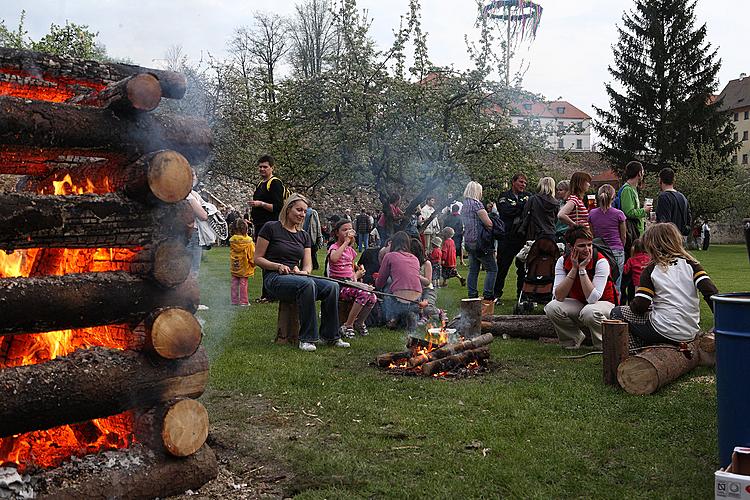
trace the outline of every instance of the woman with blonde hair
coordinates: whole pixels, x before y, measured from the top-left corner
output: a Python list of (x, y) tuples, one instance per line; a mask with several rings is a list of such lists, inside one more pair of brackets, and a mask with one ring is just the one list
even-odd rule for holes
[(555, 198), (555, 180), (551, 177), (544, 177), (539, 180), (538, 187), (538, 193), (530, 197), (524, 208), (524, 218), (521, 228), (522, 232), (525, 236), (526, 240), (536, 240), (543, 237), (554, 239), (555, 235), (555, 223), (557, 216), (559, 206), (558, 202)]
[(700, 330), (700, 306), (698, 291), (702, 294), (712, 311), (713, 305), (710, 297), (718, 292), (716, 287), (698, 261), (683, 248), (683, 236), (672, 223), (658, 223), (650, 226), (641, 238), (646, 251), (651, 258), (651, 262), (641, 273), (639, 285), (630, 306), (618, 306), (612, 310), (610, 317), (628, 322), (631, 336), (631, 346), (648, 345), (660, 343), (676, 344), (694, 340)]
[(490, 303), (494, 303), (494, 287), (497, 274), (497, 264), (491, 248), (481, 248), (480, 239), (481, 225), (491, 232), (493, 224), (482, 202), (482, 185), (474, 181), (470, 181), (465, 188), (464, 195), (465, 201), (460, 213), (464, 226), (464, 245), (469, 256), (469, 268), (467, 280), (468, 298), (478, 298), (478, 280), (480, 263), (487, 272), (483, 288), (483, 303), (486, 309), (491, 308)]
[(589, 189), (592, 178), (587, 172), (575, 172), (572, 176), (570, 182), (570, 192), (567, 200), (564, 206), (559, 211), (558, 218), (564, 223), (571, 227), (578, 225), (589, 227), (588, 216), (588, 210), (583, 201), (585, 194)]
[(599, 207), (590, 211), (588, 219), (590, 227), (594, 236), (603, 240), (612, 251), (618, 265), (619, 273), (616, 283), (617, 288), (619, 291), (622, 277), (625, 258), (624, 246), (626, 238), (626, 215), (620, 210), (611, 206), (616, 192), (613, 186), (609, 184), (604, 184), (599, 188), (598, 193)]
[[(300, 322), (299, 348), (304, 351), (316, 351), (316, 342), (321, 339), (337, 347), (349, 348), (350, 344), (341, 340), (338, 322), (338, 309), (339, 285), (311, 276), (312, 266), (311, 248), (312, 242), (310, 235), (302, 228), (309, 203), (305, 197), (294, 192), (285, 202), (281, 210), (278, 221), (272, 221), (264, 224), (258, 235), (255, 256), (255, 264), (264, 270), (263, 277), (264, 286), (270, 295), (278, 300), (297, 304)], [(317, 299), (321, 301), (320, 331), (318, 333), (316, 306)]]

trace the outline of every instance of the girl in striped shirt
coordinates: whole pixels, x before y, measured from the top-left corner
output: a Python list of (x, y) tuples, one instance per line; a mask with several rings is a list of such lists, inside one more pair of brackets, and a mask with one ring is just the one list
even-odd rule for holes
[(582, 172), (575, 172), (572, 176), (570, 182), (570, 194), (565, 204), (560, 210), (558, 214), (558, 219), (569, 227), (580, 226), (589, 227), (588, 210), (583, 201), (586, 191), (590, 188), (591, 177), (588, 173)]

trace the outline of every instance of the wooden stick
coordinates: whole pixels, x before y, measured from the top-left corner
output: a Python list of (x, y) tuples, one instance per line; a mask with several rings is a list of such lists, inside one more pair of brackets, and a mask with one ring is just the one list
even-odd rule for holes
[(439, 373), (451, 370), (459, 366), (465, 366), (474, 361), (481, 361), (489, 358), (490, 354), (488, 346), (477, 349), (465, 351), (426, 363), (421, 366), (423, 374), (429, 376)]
[(493, 334), (484, 334), (478, 337), (460, 342), (446, 345), (432, 351), (414, 356), (409, 359), (409, 366), (413, 368), (422, 364), (449, 356), (457, 354), (464, 351), (471, 350), (490, 344), (494, 339)]
[(68, 103), (113, 109), (114, 112), (124, 113), (136, 111), (151, 111), (159, 105), (162, 93), (159, 81), (155, 76), (147, 73), (139, 73), (110, 84), (102, 90), (95, 90), (88, 94), (75, 96), (67, 101)]
[(618, 385), (617, 376), (617, 371), (619, 364), (628, 357), (628, 324), (622, 321), (605, 319), (602, 324), (603, 370), (603, 380), (605, 385)]

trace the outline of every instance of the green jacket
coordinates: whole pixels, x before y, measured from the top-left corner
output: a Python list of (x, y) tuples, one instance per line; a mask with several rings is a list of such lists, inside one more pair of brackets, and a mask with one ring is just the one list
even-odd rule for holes
[(646, 211), (641, 207), (638, 194), (634, 188), (627, 183), (620, 194), (620, 203), (621, 209), (629, 219), (638, 219), (638, 225), (639, 235), (643, 234), (645, 227), (645, 219), (647, 215)]

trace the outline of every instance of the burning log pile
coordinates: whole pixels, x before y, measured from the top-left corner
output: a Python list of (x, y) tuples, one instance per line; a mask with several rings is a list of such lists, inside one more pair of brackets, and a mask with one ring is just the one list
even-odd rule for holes
[[(185, 200), (192, 186), (191, 164), (205, 159), (211, 150), (211, 131), (202, 119), (151, 113), (163, 98), (182, 98), (186, 87), (183, 75), (129, 65), (100, 63), (0, 48), (0, 174), (27, 175), (16, 193), (0, 195), (0, 305), (3, 320), (0, 331), (0, 466), (34, 474), (46, 495), (65, 497), (118, 496), (166, 496), (197, 488), (217, 475), (215, 454), (204, 444), (209, 430), (206, 409), (195, 399), (204, 392), (208, 378), (208, 359), (201, 343), (201, 328), (194, 315), (200, 297), (196, 281), (189, 277), (191, 259), (187, 247), (192, 231), (193, 214)], [(139, 474), (93, 471), (89, 479), (76, 482), (44, 480), (46, 467), (66, 468), (70, 457), (132, 447), (150, 458), (141, 461)], [(120, 450), (117, 457), (128, 457), (128, 450)]]
[(493, 340), (493, 334), (484, 334), (471, 339), (467, 339), (449, 343), (447, 331), (443, 328), (436, 339), (429, 335), (426, 340), (410, 338), (407, 350), (400, 352), (385, 353), (377, 357), (375, 362), (378, 367), (384, 368), (395, 372), (437, 377), (448, 375), (458, 369), (476, 370), (487, 365), (490, 356), (489, 345)]

